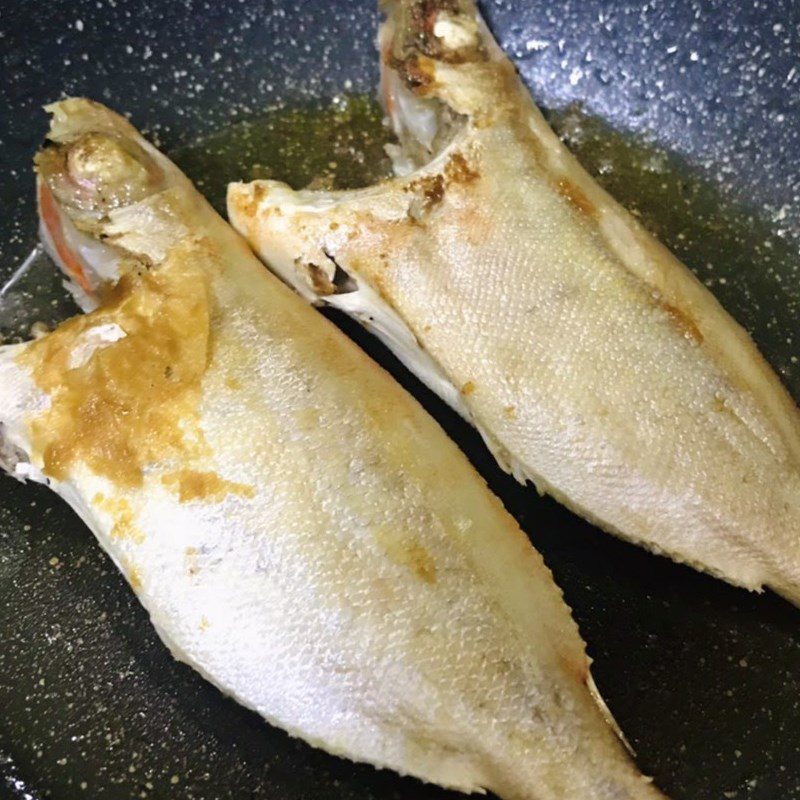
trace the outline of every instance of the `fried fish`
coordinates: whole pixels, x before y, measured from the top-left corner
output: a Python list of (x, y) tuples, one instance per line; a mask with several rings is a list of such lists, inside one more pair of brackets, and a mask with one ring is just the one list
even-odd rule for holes
[(0, 461), (12, 475), (45, 483), (77, 511), (126, 578), (172, 653), (232, 697), (290, 733), (328, 752), (469, 792), (488, 789), (508, 800), (653, 800), (662, 796), (633, 766), (591, 681), (587, 656), (575, 624), (543, 561), (454, 444), (414, 400), (351, 342), (262, 266), (239, 236), (215, 213), (180, 171), (116, 114), (87, 100), (71, 99), (52, 105), (51, 142), (36, 157), (43, 240), (71, 279), (87, 312), (36, 341), (0, 348)]
[(547, 125), (512, 66), (491, 36), (471, 0), (393, 0), (380, 36), (383, 95), (399, 144), (393, 149), (396, 176), (362, 190), (343, 192), (294, 191), (272, 180), (229, 186), (228, 216), (268, 266), (310, 301), (343, 309), (376, 333), (425, 382), (478, 428), (502, 467), (608, 531), (753, 591), (765, 586), (800, 604), (800, 415), (795, 404), (745, 332), (688, 270), (591, 179)]

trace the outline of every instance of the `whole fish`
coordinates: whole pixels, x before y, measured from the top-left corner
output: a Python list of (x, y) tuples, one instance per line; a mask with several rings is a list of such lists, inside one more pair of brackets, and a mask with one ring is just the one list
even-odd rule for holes
[(400, 142), (393, 151), (396, 176), (361, 191), (299, 193), (271, 180), (229, 186), (228, 217), (268, 265), (309, 300), (345, 310), (379, 335), (414, 372), (479, 429), (501, 466), (612, 533), (754, 591), (766, 586), (800, 604), (800, 416), (796, 405), (749, 338), (697, 279), (589, 177), (544, 121), (512, 66), (491, 36), (471, 0), (396, 0), (385, 4), (388, 17), (379, 35), (384, 103)]
[(78, 512), (129, 582), (170, 650), (226, 693), (296, 737), (336, 754), (468, 792), (488, 789), (509, 800), (653, 800), (664, 796), (636, 771), (590, 678), (588, 658), (571, 615), (541, 558), (453, 443), (415, 401), (340, 332), (261, 266), (242, 239), (217, 215), (175, 166), (116, 114), (87, 100), (71, 99), (52, 105), (51, 141), (36, 158), (43, 241), (70, 278), (89, 313), (69, 320), (41, 340), (0, 348), (0, 457), (11, 475), (46, 483)]

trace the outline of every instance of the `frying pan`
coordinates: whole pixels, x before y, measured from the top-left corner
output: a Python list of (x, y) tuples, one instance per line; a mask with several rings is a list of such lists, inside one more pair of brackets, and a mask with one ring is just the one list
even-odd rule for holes
[[(796, 397), (800, 396), (799, 342), (795, 339), (800, 296), (800, 4), (791, 0), (649, 0), (500, 0), (482, 5), (489, 24), (558, 128), (592, 171), (691, 266), (751, 333)], [(15, 798), (342, 798), (441, 798), (457, 795), (328, 756), (272, 728), (171, 658), (121, 577), (74, 514), (41, 487), (23, 485), (0, 479), (0, 795)], [(774, 596), (749, 594), (615, 540), (500, 472), (476, 435), (355, 326), (336, 316), (335, 320), (422, 401), (463, 449), (525, 529), (552, 569), (587, 641), (597, 683), (637, 753), (640, 766), (675, 800), (705, 798), (800, 799), (800, 612)], [(298, 107), (326, 102), (344, 90), (372, 94), (378, 78), (374, 41), (378, 17), (371, 0), (197, 2), (53, 0), (46, 4), (5, 2), (0, 10), (2, 199), (0, 269), (7, 282), (36, 242), (30, 159), (46, 127), (40, 106), (64, 93), (89, 95), (125, 112), (198, 180), (210, 179), (184, 145), (276, 102)], [(37, 260), (0, 296), (0, 328), (9, 337), (36, 318), (49, 322), (71, 311), (47, 264)]]

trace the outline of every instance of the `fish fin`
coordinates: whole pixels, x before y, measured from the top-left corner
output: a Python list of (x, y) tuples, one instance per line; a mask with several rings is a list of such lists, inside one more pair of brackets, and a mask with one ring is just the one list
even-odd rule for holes
[(27, 343), (0, 346), (0, 468), (21, 482), (30, 480), (48, 485), (48, 479), (32, 461), (31, 453), (32, 449), (28, 431), (27, 418), (30, 412), (43, 407), (48, 401), (36, 388), (30, 376), (18, 362), (19, 357), (27, 347)]

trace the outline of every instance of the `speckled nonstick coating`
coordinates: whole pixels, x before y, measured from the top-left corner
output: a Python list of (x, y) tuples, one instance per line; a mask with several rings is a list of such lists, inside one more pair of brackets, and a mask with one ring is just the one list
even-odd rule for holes
[[(800, 395), (797, 339), (800, 196), (800, 4), (786, 0), (634, 3), (591, 0), (508, 1), (484, 4), (487, 19), (543, 106), (556, 109), (574, 101), (618, 131), (640, 135), (630, 150), (590, 148), (591, 166), (623, 201), (638, 208), (752, 333), (796, 396)], [(16, 798), (306, 798), (445, 798), (443, 791), (325, 755), (281, 733), (221, 695), (187, 667), (171, 660), (130, 590), (75, 516), (47, 490), (0, 479), (0, 795)], [(337, 321), (420, 397), (463, 448), (544, 554), (575, 613), (594, 660), (596, 680), (646, 770), (675, 800), (800, 799), (800, 612), (772, 595), (753, 596), (614, 540), (499, 472), (477, 437), (367, 336), (337, 316)], [(138, 0), (5, 3), (0, 8), (2, 203), (0, 250), (3, 280), (10, 276), (36, 241), (30, 160), (47, 124), (38, 107), (63, 93), (87, 94), (125, 112), (169, 150), (279, 100), (295, 104), (343, 91), (372, 92), (378, 76), (373, 42), (378, 18), (371, 2), (142, 2)], [(605, 166), (651, 152), (658, 158), (651, 171), (663, 173), (666, 195), (639, 193)], [(31, 304), (46, 318), (67, 306), (50, 307), (34, 289)], [(581, 152), (581, 131), (562, 121), (566, 139)]]

